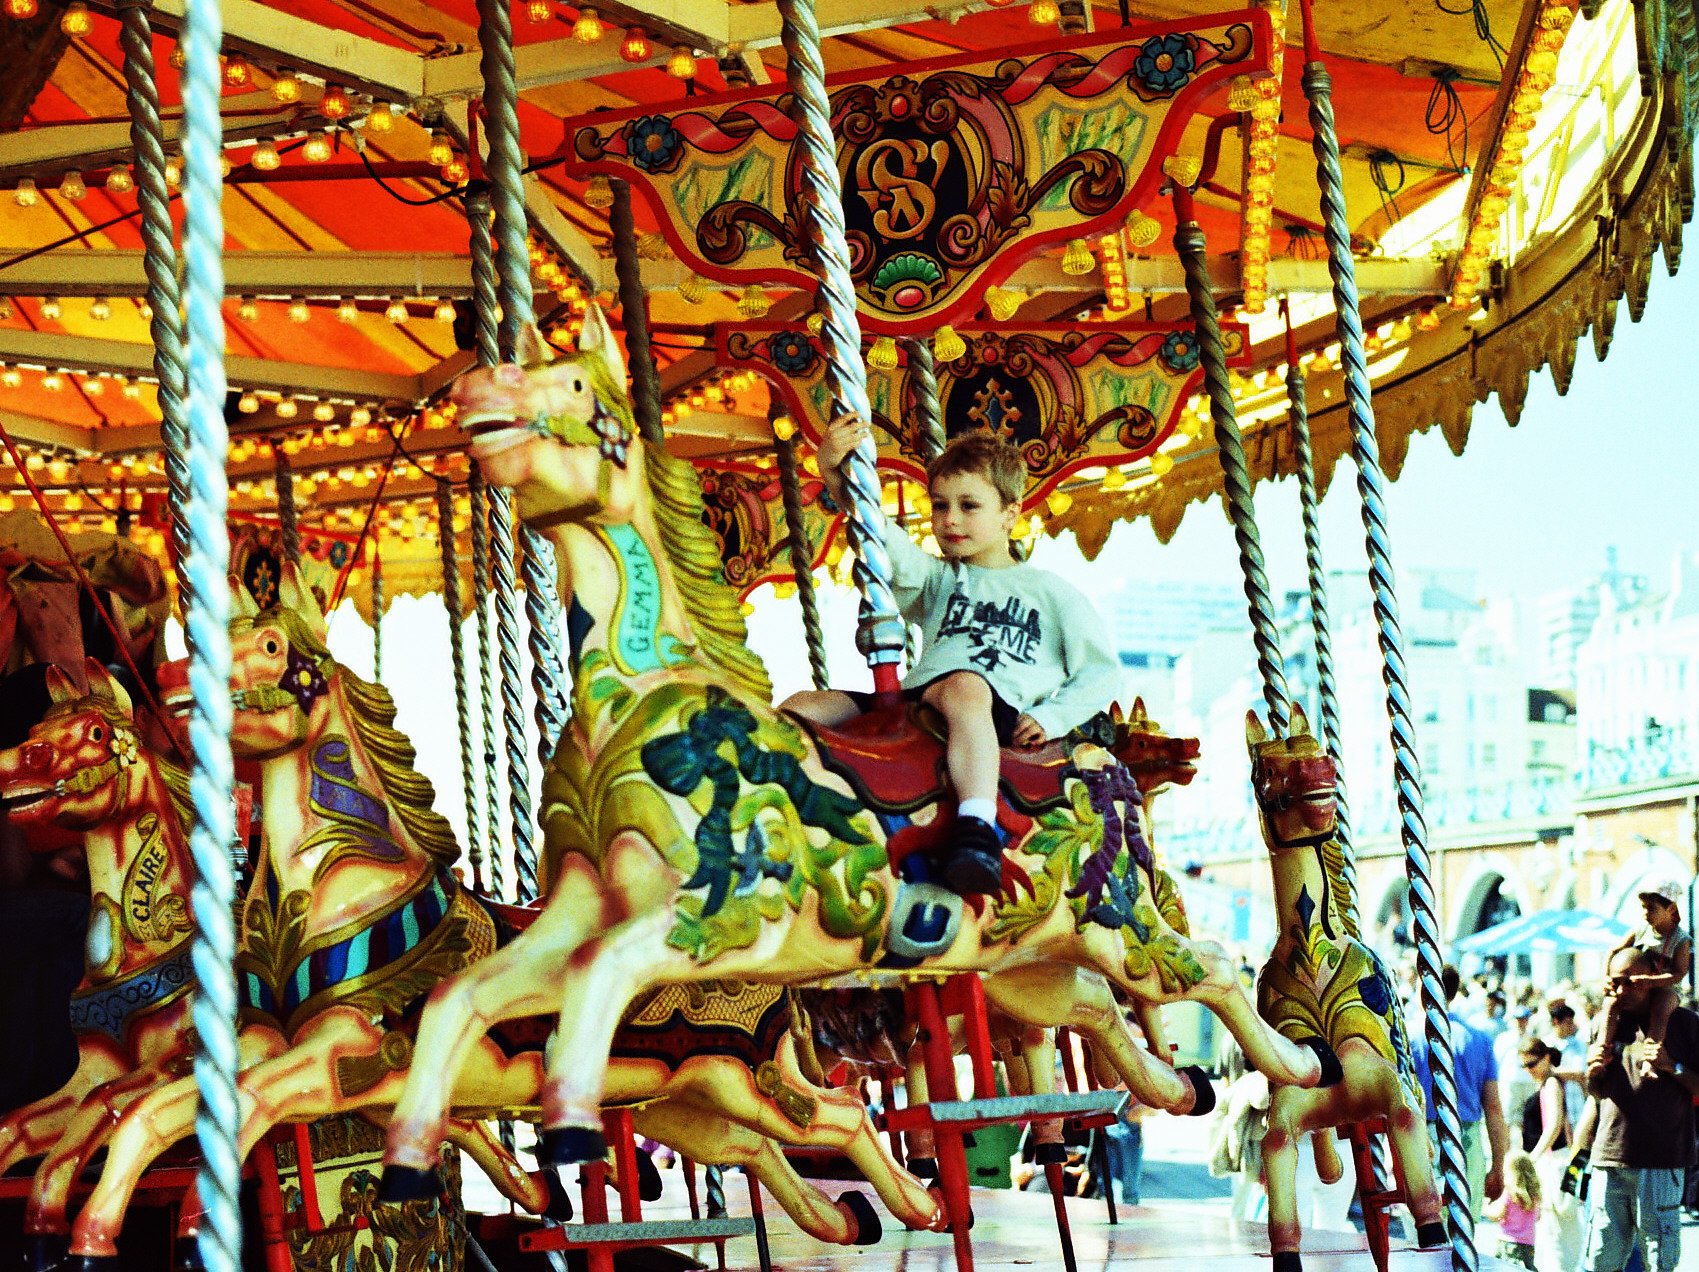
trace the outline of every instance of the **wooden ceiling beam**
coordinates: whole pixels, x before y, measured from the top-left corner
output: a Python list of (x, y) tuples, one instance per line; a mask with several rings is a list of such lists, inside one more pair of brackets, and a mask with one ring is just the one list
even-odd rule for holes
[[(19, 176), (61, 172), (73, 168), (102, 168), (117, 162), (132, 162), (129, 123), (125, 121), (52, 125), (12, 132), (0, 132), (0, 181), (9, 183)], [(268, 93), (254, 93), (223, 100), (224, 143), (228, 145), (280, 135), (308, 125), (300, 122), (303, 107), (279, 105)], [(173, 114), (162, 120), (166, 146), (173, 147), (180, 141), (181, 121)]]
[[(329, 297), (421, 297), (459, 299), (471, 296), (470, 264), (467, 256), (448, 253), (410, 253), (230, 251), (224, 257), (226, 295)], [(140, 250), (64, 248), (41, 254), (0, 269), (0, 294), (19, 295), (138, 297), (146, 294), (143, 254)]]

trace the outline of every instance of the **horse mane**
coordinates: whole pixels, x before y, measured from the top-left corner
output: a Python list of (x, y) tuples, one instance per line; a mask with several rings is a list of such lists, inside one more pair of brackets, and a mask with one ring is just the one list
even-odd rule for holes
[(1348, 870), (1345, 852), (1338, 835), (1329, 836), (1320, 849), (1320, 859), (1334, 899), (1334, 909), (1345, 935), (1354, 939), (1360, 939), (1360, 934), (1356, 900)]
[(653, 510), (662, 546), (674, 569), (685, 608), (702, 657), (733, 680), (737, 686), (766, 703), (772, 699), (771, 681), (761, 659), (748, 646), (747, 630), (737, 593), (725, 580), (719, 547), (703, 519), (704, 505), (694, 468), (686, 461), (668, 455), (658, 446), (645, 446), (643, 452)]
[[(336, 680), (348, 705), (356, 739), (377, 773), (388, 803), (417, 846), (430, 858), (442, 866), (451, 866), (460, 858), (460, 848), (450, 823), (433, 809), (434, 786), (416, 767), (416, 752), (407, 736), (393, 727), (396, 711), (393, 699), (384, 686), (364, 680), (344, 665), (335, 662)], [(324, 662), (334, 662), (326, 646), (303, 618), (281, 606), (266, 617), (280, 621), (291, 643), (304, 654)]]

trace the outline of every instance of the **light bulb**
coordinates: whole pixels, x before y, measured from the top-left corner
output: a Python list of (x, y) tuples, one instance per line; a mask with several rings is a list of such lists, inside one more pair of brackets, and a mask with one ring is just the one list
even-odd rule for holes
[(134, 189), (134, 181), (133, 172), (128, 164), (115, 164), (109, 171), (104, 184), (107, 191), (112, 194), (126, 194)]
[(57, 321), (62, 315), (62, 307), (60, 301), (52, 296), (43, 299), (40, 308), (40, 315), (44, 320)]
[(136, 305), (138, 314), (143, 321), (151, 321), (153, 314), (153, 309), (150, 303), (144, 298), (137, 300)]
[(677, 290), (679, 297), (689, 304), (698, 304), (706, 297), (708, 288), (706, 281), (697, 274), (693, 273), (680, 283)]
[(584, 198), (585, 205), (596, 210), (606, 210), (612, 206), (614, 199), (611, 183), (605, 175), (595, 173), (590, 179)]
[(450, 324), (454, 322), (456, 315), (455, 307), (452, 301), (444, 299), (438, 302), (434, 310), (434, 318), (441, 323)]
[(238, 88), (245, 87), (252, 83), (253, 73), (251, 66), (241, 57), (231, 56), (225, 61), (223, 72), (225, 85)]
[(736, 307), (741, 315), (750, 319), (758, 319), (764, 317), (771, 309), (771, 301), (762, 287), (758, 284), (749, 284), (742, 291), (736, 303)]
[(467, 165), (460, 157), (456, 156), (447, 164), (442, 167), (439, 174), (442, 180), (449, 185), (460, 185), (468, 179), (469, 174)]
[(183, 161), (181, 157), (173, 155), (168, 157), (165, 164), (165, 176), (168, 186), (176, 187), (181, 184), (183, 169)]
[(0, 321), (8, 321), (15, 316), (14, 306), (10, 297), (0, 296)]
[(537, 24), (549, 23), (553, 16), (553, 7), (552, 0), (527, 0), (525, 11), (528, 21)]
[(1089, 247), (1083, 239), (1075, 238), (1067, 243), (1061, 265), (1062, 273), (1076, 276), (1091, 273), (1096, 267), (1096, 262)]
[(103, 396), (105, 384), (103, 378), (92, 376), (83, 378), (82, 389), (88, 396)]
[[(372, 414), (369, 408), (362, 406), (357, 406), (351, 411), (349, 419), (350, 424), (355, 427), (364, 427), (371, 422)], [(338, 435), (338, 445), (343, 446), (352, 445), (355, 439), (353, 434), (346, 431)]]
[(453, 144), (445, 132), (439, 130), (432, 132), (428, 157), (430, 163), (439, 168), (445, 166), (452, 161), (455, 155)]
[(321, 163), (327, 161), (332, 155), (332, 144), (329, 135), (323, 132), (316, 132), (308, 139), (302, 149), (302, 154), (308, 162)]
[(279, 103), (290, 104), (299, 100), (301, 93), (301, 83), (292, 71), (286, 69), (280, 71), (270, 86), (270, 93)]
[(79, 202), (87, 196), (87, 189), (80, 172), (76, 170), (69, 170), (63, 176), (58, 191), (62, 197), (72, 202)]
[(695, 77), (696, 63), (693, 51), (682, 44), (674, 47), (666, 63), (666, 71), (668, 75), (684, 80), (689, 80)]
[(605, 33), (605, 26), (596, 10), (592, 7), (586, 7), (581, 9), (572, 29), (573, 38), (580, 43), (591, 44), (598, 42)]
[(250, 163), (256, 170), (265, 171), (272, 171), (280, 167), (281, 159), (279, 153), (273, 143), (269, 141), (264, 141), (257, 145), (250, 158)]
[(257, 395), (252, 392), (245, 392), (239, 397), (237, 405), (240, 412), (246, 414), (255, 414), (259, 409), (260, 403)]
[(111, 302), (103, 297), (96, 297), (90, 304), (88, 312), (91, 319), (97, 321), (106, 321), (110, 319), (112, 312)]
[(14, 193), (15, 202), (20, 207), (26, 208), (35, 206), (39, 200), (39, 195), (34, 179), (27, 177), (23, 177), (18, 180)]
[(391, 300), (385, 310), (385, 317), (391, 322), (399, 325), (405, 323), (409, 316), (406, 304), (400, 299)]
[(294, 418), (297, 414), (299, 409), (298, 403), (292, 398), (285, 398), (278, 402), (275, 408), (275, 413), (279, 418), (288, 419)]
[(22, 374), (17, 368), (8, 366), (0, 374), (0, 384), (8, 388), (14, 388), (20, 386), (22, 379)]
[(1025, 295), (1017, 290), (993, 286), (987, 289), (985, 296), (986, 305), (993, 318), (998, 321), (1006, 321), (1012, 318), (1026, 299)]
[(352, 323), (357, 320), (359, 313), (357, 302), (349, 297), (340, 301), (337, 308), (337, 317), (339, 321), (346, 323)]
[(129, 400), (138, 400), (142, 397), (143, 387), (139, 382), (127, 381), (121, 385), (122, 396)]
[(652, 46), (647, 32), (639, 27), (632, 27), (625, 31), (620, 47), (620, 55), (623, 60), (632, 63), (639, 63), (648, 60), (652, 52)]
[(321, 401), (314, 406), (312, 414), (315, 420), (321, 422), (329, 422), (335, 420), (335, 408), (331, 402)]
[(898, 353), (894, 338), (883, 335), (876, 338), (866, 357), (867, 365), (877, 370), (890, 370), (895, 368), (898, 362)]
[(258, 321), (260, 314), (259, 304), (253, 297), (244, 297), (238, 307), (237, 315), (241, 321), (251, 324)]
[(395, 117), (387, 105), (380, 103), (375, 105), (367, 117), (364, 125), (368, 131), (374, 133), (386, 133), (392, 130)]
[(37, 0), (5, 0), (5, 9), (8, 16), (21, 20), (25, 20), (35, 17), (38, 12), (38, 5)]
[(45, 373), (40, 381), (41, 387), (45, 390), (55, 392), (59, 391), (63, 385), (62, 374), (56, 371)]
[(1056, 0), (1032, 0), (1028, 12), (1029, 22), (1034, 25), (1051, 26), (1058, 24), (1060, 20), (1060, 10)]
[(350, 107), (347, 91), (338, 85), (327, 85), (319, 104), (319, 111), (324, 118), (332, 120), (341, 120), (347, 117)]
[(936, 358), (942, 362), (952, 362), (961, 357), (967, 352), (966, 342), (952, 326), (947, 324), (940, 327), (933, 338), (933, 350)]
[(310, 320), (311, 314), (309, 306), (304, 298), (297, 298), (291, 301), (287, 313), (289, 320), (294, 323), (303, 324)]
[(74, 38), (88, 35), (92, 29), (93, 21), (85, 3), (75, 0), (67, 8), (61, 18), (60, 24), (61, 30), (65, 35)]

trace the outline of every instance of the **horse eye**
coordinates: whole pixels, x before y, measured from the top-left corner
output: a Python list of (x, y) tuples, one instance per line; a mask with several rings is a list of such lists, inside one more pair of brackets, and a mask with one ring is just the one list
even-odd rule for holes
[(90, 730), (88, 735), (91, 741), (97, 742), (104, 741), (105, 733), (103, 726), (95, 725)]
[(263, 648), (265, 653), (269, 655), (275, 655), (280, 652), (280, 647), (278, 641), (274, 638), (269, 637), (264, 641)]
[(583, 382), (579, 379), (574, 378), (573, 387), (574, 392), (581, 392), (583, 389)]

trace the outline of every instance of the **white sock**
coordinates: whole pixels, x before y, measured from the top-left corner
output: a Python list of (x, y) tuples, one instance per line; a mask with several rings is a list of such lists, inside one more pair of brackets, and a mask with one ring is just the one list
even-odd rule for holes
[(958, 816), (977, 818), (989, 825), (996, 825), (997, 811), (996, 801), (992, 799), (967, 799), (960, 802), (958, 809)]

